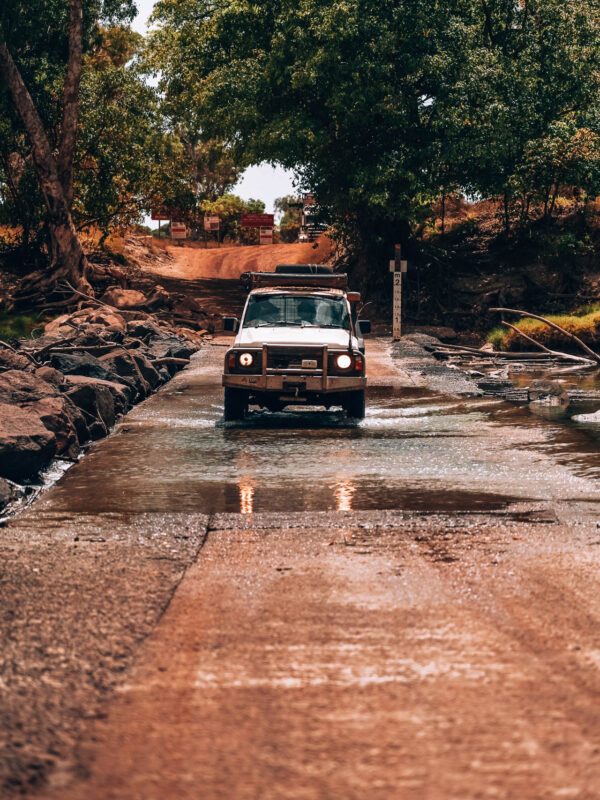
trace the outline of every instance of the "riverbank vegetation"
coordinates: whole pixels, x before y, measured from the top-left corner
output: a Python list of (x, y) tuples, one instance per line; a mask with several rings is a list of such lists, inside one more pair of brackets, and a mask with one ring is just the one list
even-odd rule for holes
[[(102, 248), (113, 231), (138, 223), (149, 210), (162, 210), (201, 230), (204, 213), (234, 214), (230, 189), (247, 165), (264, 161), (283, 164), (298, 174), (298, 192), (311, 191), (338, 247), (341, 263), (371, 298), (389, 300), (388, 261), (397, 242), (410, 262), (407, 295), (414, 315), (465, 328), (488, 307), (511, 301), (549, 313), (578, 304), (591, 291), (599, 258), (596, 199), (600, 194), (600, 0), (475, 1), (399, 0), (383, 5), (363, 0), (230, 1), (217, 4), (204, 0), (161, 0), (156, 4), (151, 33), (143, 38), (130, 28), (135, 9), (130, 0), (35, 0), (14, 13), (13, 3), (0, 9), (0, 224), (11, 233), (0, 240), (0, 265), (20, 275), (19, 304), (70, 304), (75, 298), (69, 286), (93, 294), (94, 264), (88, 260), (81, 235), (93, 225)], [(488, 330), (493, 318), (477, 322)], [(290, 236), (297, 223), (290, 215)]]

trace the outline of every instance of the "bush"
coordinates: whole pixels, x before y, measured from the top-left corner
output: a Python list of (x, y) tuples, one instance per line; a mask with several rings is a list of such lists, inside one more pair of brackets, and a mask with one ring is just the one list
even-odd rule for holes
[(0, 339), (6, 341), (22, 338), (36, 338), (42, 334), (42, 327), (45, 321), (40, 315), (13, 315), (0, 312)]
[[(600, 304), (593, 304), (573, 310), (573, 312), (547, 316), (548, 319), (578, 337), (591, 346), (600, 341)], [(551, 349), (564, 350), (569, 341), (567, 337), (559, 332), (554, 330), (544, 323), (533, 319), (525, 318), (513, 323), (521, 331)], [(487, 341), (492, 342), (496, 350), (525, 349), (534, 349), (534, 345), (527, 345), (526, 341), (511, 329), (500, 327), (496, 327), (488, 334)]]

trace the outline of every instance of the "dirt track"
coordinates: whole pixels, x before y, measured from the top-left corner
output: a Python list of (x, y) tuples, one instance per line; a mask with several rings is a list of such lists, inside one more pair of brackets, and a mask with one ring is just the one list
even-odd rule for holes
[[(42, 724), (51, 715), (55, 738), (32, 749), (55, 765), (47, 773), (52, 785), (30, 796), (50, 800), (260, 800), (344, 798), (443, 800), (570, 798), (596, 800), (600, 794), (600, 557), (596, 511), (600, 496), (597, 465), (579, 462), (548, 421), (518, 416), (498, 401), (437, 396), (393, 365), (385, 341), (370, 342), (367, 352), (372, 377), (367, 419), (358, 428), (325, 414), (304, 421), (292, 415), (266, 416), (229, 428), (219, 427), (220, 368), (225, 342), (217, 340), (165, 389), (127, 417), (118, 435), (102, 442), (39, 503), (7, 528), (3, 604), (8, 620), (26, 619), (3, 634), (21, 681), (4, 718), (8, 741), (24, 737), (15, 724), (23, 713)], [(32, 565), (37, 572), (20, 593), (13, 592)], [(72, 751), (64, 742), (77, 734), (79, 743)]]
[(183, 248), (169, 243), (165, 248), (172, 259), (169, 263), (162, 263), (148, 269), (166, 277), (190, 280), (207, 279), (237, 279), (245, 271), (260, 270), (270, 271), (279, 263), (322, 263), (328, 256), (331, 251), (331, 241), (323, 235), (315, 247), (311, 244), (287, 244), (239, 247), (235, 246), (223, 246), (219, 248), (206, 249), (195, 243), (187, 243)]

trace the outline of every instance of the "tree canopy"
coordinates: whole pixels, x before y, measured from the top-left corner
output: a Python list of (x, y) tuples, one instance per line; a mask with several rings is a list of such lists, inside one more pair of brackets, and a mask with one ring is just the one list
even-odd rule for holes
[[(586, 156), (594, 149), (597, 132), (598, 78), (597, 64), (600, 42), (600, 3), (596, 0), (433, 0), (381, 2), (371, 0), (291, 0), (159, 0), (153, 17), (160, 25), (149, 41), (156, 65), (161, 71), (161, 89), (169, 101), (198, 108), (204, 130), (231, 143), (240, 156), (252, 161), (276, 161), (296, 171), (341, 232), (353, 230), (374, 249), (406, 236), (410, 226), (427, 214), (433, 199), (456, 188), (486, 197), (504, 195), (508, 203), (527, 196), (550, 194), (557, 182), (585, 176), (589, 192), (597, 192), (596, 169)], [(567, 141), (569, 168), (553, 169), (559, 140)], [(547, 152), (549, 161), (540, 169), (532, 164), (533, 153)]]

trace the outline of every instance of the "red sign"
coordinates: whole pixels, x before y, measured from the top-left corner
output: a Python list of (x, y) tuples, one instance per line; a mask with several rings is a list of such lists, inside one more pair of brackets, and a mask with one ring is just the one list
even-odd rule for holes
[(152, 211), (151, 215), (151, 219), (155, 221), (167, 221), (171, 219), (171, 216), (169, 212), (164, 210), (159, 211)]
[(241, 227), (256, 228), (272, 228), (274, 225), (274, 214), (242, 214), (241, 223)]

